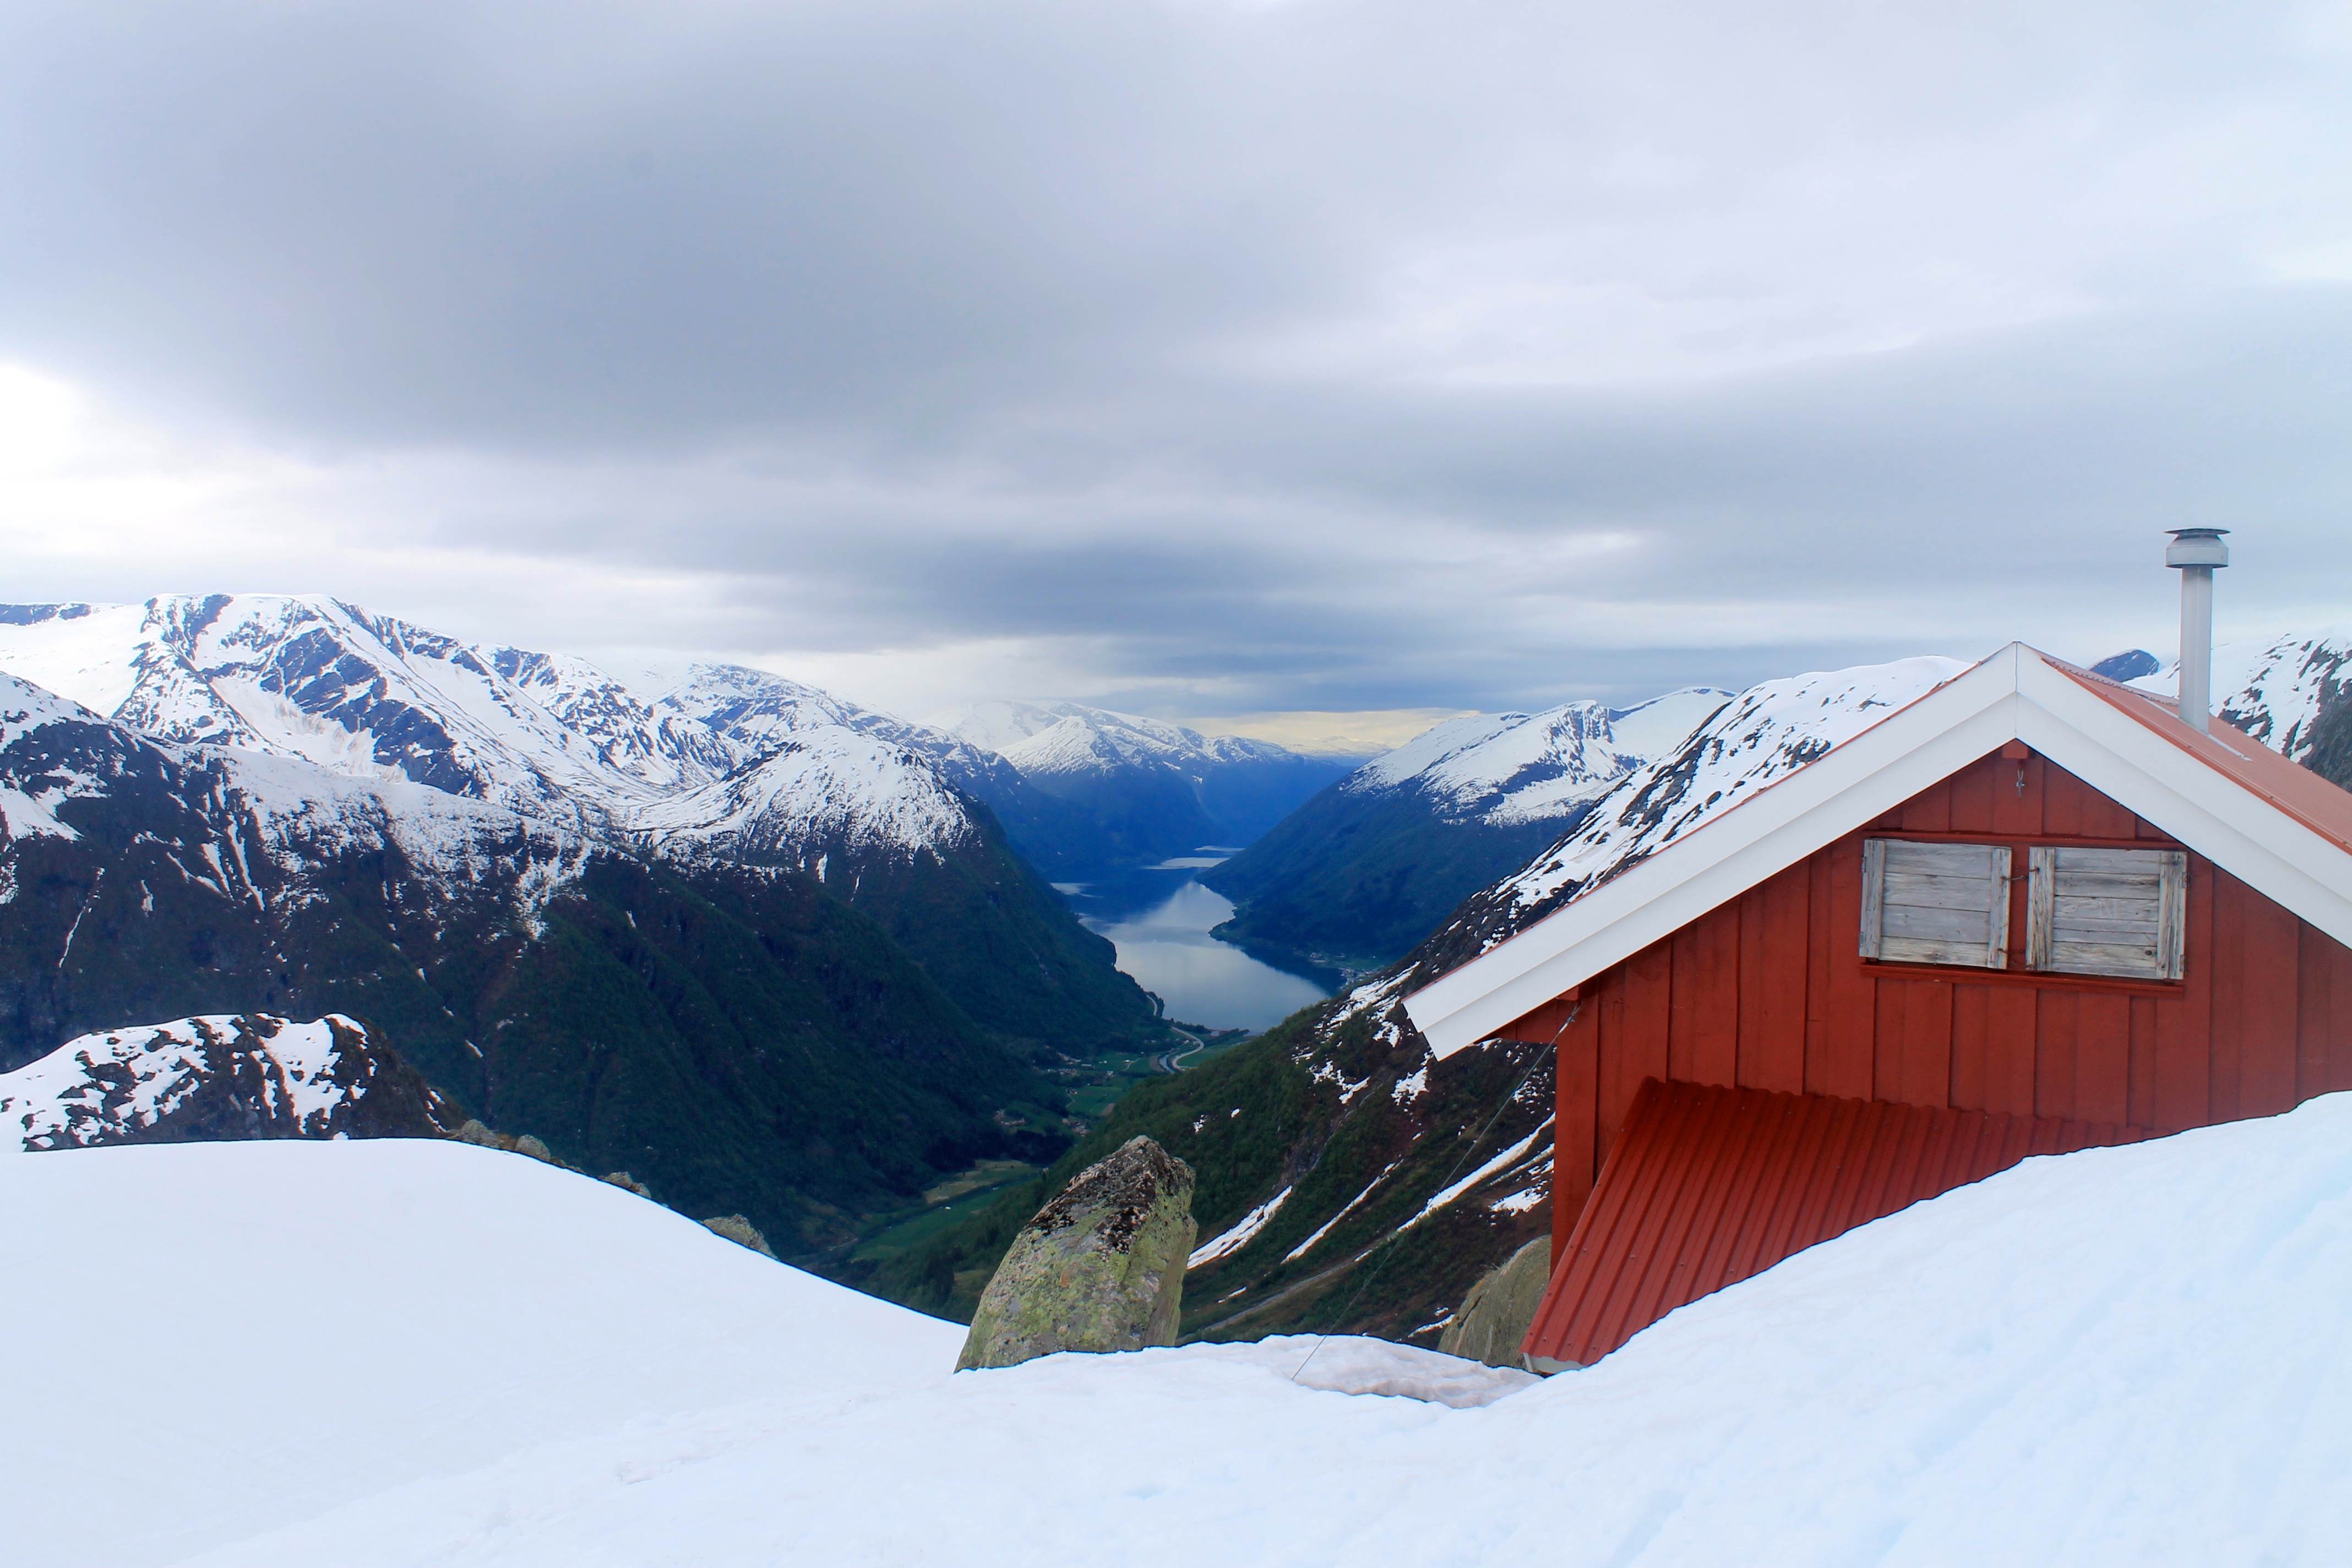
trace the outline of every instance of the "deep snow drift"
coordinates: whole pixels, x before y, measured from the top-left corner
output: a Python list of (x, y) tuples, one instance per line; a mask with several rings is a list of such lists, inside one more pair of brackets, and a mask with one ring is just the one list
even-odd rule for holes
[[(950, 1376), (960, 1331), (782, 1268), (625, 1193), (516, 1156), (433, 1143), (182, 1145), (0, 1157), (0, 1239), (13, 1283), (0, 1314), (18, 1394), (0, 1447), (0, 1509), (12, 1564), (214, 1563), (1122, 1563), (1966, 1564), (2339, 1563), (2352, 1553), (2352, 1096), (2336, 1095), (2284, 1116), (2027, 1164), (1843, 1237), (1664, 1320), (1601, 1364), (1473, 1407), (1319, 1390), (1287, 1379), (1311, 1341), (1081, 1357)], [(1424, 1352), (1334, 1340), (1307, 1370), (1346, 1387), (1447, 1363)]]

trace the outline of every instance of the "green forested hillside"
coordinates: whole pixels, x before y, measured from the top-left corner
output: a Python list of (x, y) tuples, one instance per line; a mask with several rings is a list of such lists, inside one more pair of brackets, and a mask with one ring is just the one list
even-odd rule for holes
[[(1193, 1206), (1204, 1247), (1277, 1194), (1288, 1194), (1249, 1242), (1191, 1272), (1185, 1284), (1184, 1332), (1189, 1338), (1254, 1339), (1278, 1332), (1336, 1330), (1403, 1339), (1428, 1336), (1479, 1274), (1550, 1225), (1548, 1188), (1529, 1173), (1549, 1152), (1538, 1131), (1548, 1121), (1552, 1089), (1549, 1049), (1531, 1046), (1479, 1048), (1425, 1068), (1421, 1093), (1397, 1093), (1399, 1081), (1425, 1051), (1367, 1013), (1336, 1021), (1340, 1001), (1308, 1008), (1270, 1033), (1194, 1070), (1138, 1086), (1093, 1133), (1037, 1180), (1010, 1191), (988, 1209), (874, 1271), (863, 1287), (925, 1310), (967, 1321), (988, 1276), (1021, 1224), (1086, 1164), (1141, 1132), (1193, 1165), (1200, 1182)], [(1528, 1149), (1427, 1218), (1414, 1221), (1432, 1196), (1523, 1142)], [(1496, 1208), (1494, 1200), (1530, 1190), (1536, 1200)]]

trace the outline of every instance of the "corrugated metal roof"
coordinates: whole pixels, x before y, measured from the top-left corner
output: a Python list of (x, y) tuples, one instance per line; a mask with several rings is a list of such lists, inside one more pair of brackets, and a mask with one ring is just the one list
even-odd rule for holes
[(1675, 1308), (1764, 1270), (1793, 1253), (1920, 1201), (2010, 1167), (2028, 1156), (2137, 1141), (2151, 1133), (2116, 1125), (1653, 1080), (1644, 1081), (1554, 1273), (1524, 1348), (1534, 1356), (1588, 1365)]

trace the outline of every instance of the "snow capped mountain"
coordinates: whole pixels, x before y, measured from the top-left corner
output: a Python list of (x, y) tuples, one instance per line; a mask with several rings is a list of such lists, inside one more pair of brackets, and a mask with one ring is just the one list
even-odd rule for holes
[(1200, 784), (1221, 766), (1255, 762), (1282, 762), (1297, 755), (1275, 743), (1234, 736), (1207, 737), (1192, 730), (1141, 717), (1071, 703), (995, 702), (976, 706), (950, 727), (952, 734), (1000, 752), (1031, 777), (1110, 773), (1135, 767), (1173, 767)]
[(1033, 1058), (1158, 1034), (1150, 1001), (1007, 843), (999, 821), (950, 771), (1009, 781), (1012, 809), (1035, 796), (1002, 759), (758, 672), (708, 666), (648, 694), (578, 659), (454, 640), (331, 600), (215, 595), (123, 607), (21, 606), (0, 611), (0, 669), (30, 669), (69, 689), (64, 696), (0, 675), (0, 1071), (131, 1021), (223, 1015), (364, 1017), (453, 1099), (492, 1126), (539, 1135), (571, 1159), (637, 1172), (667, 1199), (745, 1214), (790, 1256), (836, 1247), (848, 1216), (887, 1209), (971, 1159), (1057, 1146), (1056, 1100)]
[(495, 668), (485, 650), (327, 598), (217, 595), (156, 599), (138, 606), (12, 606), (0, 611), (0, 666), (162, 742), (221, 745), (297, 758), (352, 776), (405, 780), (536, 815), (573, 815), (639, 783), (607, 763), (594, 743), (545, 710)]
[(0, 1135), (19, 1138), (26, 1151), (224, 1138), (430, 1136), (453, 1129), (463, 1118), (409, 1065), (354, 1019), (336, 1015), (304, 1025), (258, 1014), (202, 1016), (80, 1037), (18, 1070), (0, 1075)]
[(1572, 702), (1541, 712), (1466, 716), (1443, 723), (1350, 774), (1340, 787), (1352, 794), (1365, 794), (1402, 787), (1417, 788), (1440, 814), (1460, 817), (1476, 816), (1495, 826), (1564, 818), (1642, 762), (1679, 747), (1696, 725), (1733, 697), (1729, 692), (1693, 687), (1629, 709), (1612, 710), (1594, 701)]
[(1155, 858), (1207, 847), (1247, 845), (1348, 768), (1340, 760), (1304, 756), (1272, 742), (1233, 736), (1212, 736), (1162, 721), (1076, 704), (999, 701), (971, 707), (948, 725), (950, 734), (1001, 756), (1036, 789), (1082, 808), (1101, 824), (1108, 838), (1126, 858)]
[[(2219, 717), (2253, 738), (2347, 788), (2352, 788), (2352, 623), (2221, 645), (2213, 650), (2210, 687)], [(2129, 682), (2136, 687), (2169, 697), (2179, 691), (2179, 664)]]
[[(159, 741), (227, 747), (298, 759), (351, 777), (408, 781), (594, 834), (616, 834), (658, 850), (675, 830), (700, 854), (715, 832), (759, 845), (824, 838), (905, 855), (972, 836), (970, 816), (954, 799), (955, 769), (983, 778), (992, 766), (952, 741), (779, 677), (730, 666), (696, 666), (672, 688), (646, 696), (580, 658), (460, 641), (334, 600), (309, 596), (219, 595), (154, 599), (142, 605), (0, 605), (0, 666)], [(711, 790), (784, 752), (781, 774), (829, 786), (822, 796), (776, 779)], [(810, 771), (809, 756), (865, 761)]]
[(1482, 902), (1512, 911), (1505, 922), (1484, 936), (1488, 946), (1613, 872), (1646, 856), (1734, 806), (1969, 668), (1963, 660), (1927, 657), (1762, 683), (1725, 702), (1675, 750), (1623, 776), (1551, 853), (1489, 893)]
[(170, 868), (171, 879), (265, 910), (276, 900), (298, 907), (312, 899), (301, 879), (310, 864), (337, 857), (391, 855), (440, 897), (462, 897), (499, 883), (523, 900), (517, 912), (573, 876), (592, 848), (588, 840), (494, 805), (400, 779), (354, 776), (265, 752), (154, 741), (9, 674), (0, 673), (0, 902), (8, 903), (22, 882), (15, 868), (35, 839), (79, 842), (85, 834), (58, 815), (66, 801), (100, 802), (144, 814), (136, 841), (143, 858)]
[(1729, 692), (1693, 687), (1622, 710), (1582, 700), (1539, 712), (1466, 716), (1445, 721), (1348, 775), (1203, 880), (1236, 902), (1237, 913), (1219, 935), (1340, 969), (1374, 969), (1402, 955), (1462, 900), (1550, 843), (1620, 779), (1648, 760), (1679, 748), (1695, 727), (1732, 698)]
[(662, 852), (676, 855), (693, 849), (750, 863), (822, 866), (828, 856), (919, 845), (935, 852), (964, 847), (978, 840), (978, 829), (966, 803), (935, 765), (899, 742), (833, 725), (778, 734), (774, 751), (723, 777), (630, 812), (627, 828)]
[[(568, 1160), (637, 1173), (667, 1200), (745, 1215), (789, 1253), (814, 1254), (840, 1241), (841, 1216), (893, 1205), (950, 1169), (1017, 1146), (1000, 1111), (1050, 1101), (1029, 1055), (1148, 1029), (1151, 1006), (1093, 936), (994, 838), (835, 863), (825, 882), (712, 850), (652, 859), (622, 843), (408, 781), (349, 777), (294, 758), (224, 746), (160, 743), (7, 676), (0, 681), (0, 1072), (37, 1061), (69, 1041), (92, 1050), (91, 1068), (116, 1074), (85, 1037), (122, 1037), (126, 1021), (232, 1015), (363, 1018), (471, 1116), (545, 1140)], [(218, 1093), (198, 1085), (194, 1128), (236, 1131), (271, 1068), (213, 1054)]]

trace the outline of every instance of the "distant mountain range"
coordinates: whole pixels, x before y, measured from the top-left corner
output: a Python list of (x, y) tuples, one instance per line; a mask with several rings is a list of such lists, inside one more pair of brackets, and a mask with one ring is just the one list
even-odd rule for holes
[[(1213, 737), (1161, 721), (1076, 704), (999, 701), (971, 708), (950, 722), (954, 737), (1002, 757), (1033, 787), (1085, 813), (1098, 826), (1108, 853), (1097, 866), (1184, 856), (1208, 847), (1235, 847), (1252, 843), (1319, 790), (1354, 767), (1357, 759), (1299, 754), (1272, 742), (1231, 736)], [(1067, 854), (1044, 858), (1060, 865), (1076, 864)]]
[(1060, 1100), (1038, 1064), (1159, 1033), (1150, 1000), (1015, 851), (982, 795), (1057, 809), (994, 754), (757, 671), (704, 665), (668, 689), (642, 693), (573, 658), (461, 642), (331, 599), (210, 595), (125, 606), (0, 606), (0, 1071), (34, 1060), (76, 1035), (205, 1014), (348, 1015), (380, 1031), (440, 1089), (492, 1126), (537, 1134), (574, 1164), (634, 1170), (698, 1213), (737, 1211), (802, 1252), (828, 1244), (860, 1206), (887, 1205), (977, 1156), (1054, 1147)]
[(1202, 881), (1235, 902), (1237, 913), (1217, 933), (1279, 962), (1350, 970), (1373, 970), (1402, 956), (1466, 898), (1557, 840), (1620, 776), (1677, 746), (1733, 693), (1694, 687), (1625, 710), (1578, 701), (1538, 712), (1471, 716), (1450, 721), (1345, 775), (1242, 852), (1203, 875)]

